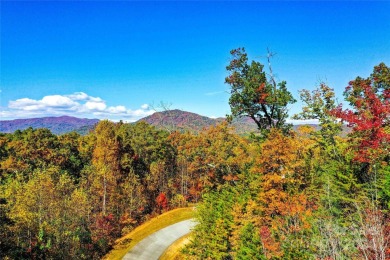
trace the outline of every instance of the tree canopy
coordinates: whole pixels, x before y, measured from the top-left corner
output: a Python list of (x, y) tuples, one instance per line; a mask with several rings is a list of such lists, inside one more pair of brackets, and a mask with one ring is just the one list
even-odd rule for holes
[[(229, 102), (231, 109), (231, 113), (230, 118), (234, 117), (247, 116), (251, 118), (257, 125), (259, 130), (264, 131), (268, 131), (273, 128), (287, 129), (286, 120), (288, 117), (288, 110), (287, 105), (296, 101), (287, 89), (287, 83), (284, 81), (277, 83), (272, 73), (272, 69), (270, 66), (270, 74), (267, 75), (262, 64), (254, 60), (248, 64), (248, 57), (244, 48), (238, 48), (231, 51), (232, 58), (229, 64), (226, 68), (229, 73), (224, 82), (230, 85), (230, 95)], [(271, 54), (269, 54), (268, 61), (269, 61)]]

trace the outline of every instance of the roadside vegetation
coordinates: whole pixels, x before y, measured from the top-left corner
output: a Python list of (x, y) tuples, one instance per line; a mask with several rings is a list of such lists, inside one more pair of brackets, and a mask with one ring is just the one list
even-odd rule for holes
[(115, 242), (114, 249), (107, 254), (103, 259), (118, 260), (123, 258), (125, 254), (129, 251), (139, 242), (148, 236), (161, 229), (178, 222), (193, 218), (195, 207), (188, 207), (186, 208), (180, 208), (169, 211), (162, 214), (150, 220), (139, 226), (132, 231), (128, 234), (120, 238)]
[(188, 234), (182, 237), (177, 240), (168, 248), (165, 251), (160, 257), (159, 260), (179, 260), (185, 258), (185, 257), (182, 253), (182, 249), (191, 241), (190, 239), (191, 233)]

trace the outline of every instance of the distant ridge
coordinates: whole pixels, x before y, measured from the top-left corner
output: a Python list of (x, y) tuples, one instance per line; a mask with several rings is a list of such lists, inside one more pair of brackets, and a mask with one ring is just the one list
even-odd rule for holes
[[(151, 115), (141, 119), (138, 121), (143, 121), (155, 126), (160, 129), (164, 129), (170, 131), (175, 131), (173, 130), (182, 131), (199, 132), (203, 129), (212, 126), (216, 125), (226, 120), (226, 118), (218, 118), (214, 119), (194, 113), (176, 109), (174, 110), (169, 110), (161, 112), (157, 112)], [(233, 119), (231, 126), (232, 126), (237, 134), (246, 134), (258, 131), (257, 126), (250, 117), (242, 117)], [(341, 135), (344, 136), (351, 131), (348, 127), (344, 126)], [(318, 124), (302, 124), (314, 127), (317, 131), (320, 128)], [(302, 125), (293, 125), (293, 129), (296, 130)]]
[(0, 132), (7, 133), (11, 133), (17, 130), (24, 130), (30, 127), (35, 128), (45, 128), (49, 129), (52, 133), (57, 134), (63, 134), (69, 132), (75, 131), (81, 134), (85, 134), (89, 132), (99, 121), (98, 119), (94, 119), (80, 118), (68, 116), (62, 116), (58, 117), (52, 117), (32, 118), (26, 119), (4, 120), (0, 121)]
[[(83, 135), (91, 131), (100, 120), (96, 119), (90, 119), (67, 116), (61, 116), (59, 117), (48, 117), (24, 119), (6, 120), (0, 121), (0, 132), (7, 133), (11, 133), (17, 130), (23, 130), (30, 127), (35, 128), (47, 128), (55, 134), (63, 134), (68, 132), (75, 131)], [(226, 120), (226, 118), (211, 118), (194, 113), (176, 109), (155, 113), (139, 120), (137, 122), (143, 121), (160, 129), (171, 131), (182, 131), (199, 132), (205, 128), (216, 125)], [(257, 125), (248, 117), (235, 118), (231, 125), (237, 134), (246, 134), (257, 131)], [(344, 136), (351, 130), (344, 126), (342, 135)], [(318, 130), (319, 126), (315, 124), (309, 124)], [(294, 125), (293, 129), (297, 129), (300, 125)]]

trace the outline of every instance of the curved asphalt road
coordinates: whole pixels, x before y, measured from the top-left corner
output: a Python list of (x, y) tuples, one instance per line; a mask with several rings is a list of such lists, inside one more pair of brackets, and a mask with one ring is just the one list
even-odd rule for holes
[(176, 240), (190, 232), (191, 230), (196, 224), (193, 219), (182, 221), (162, 229), (150, 235), (144, 239), (132, 248), (123, 258), (125, 260), (157, 260), (168, 247)]

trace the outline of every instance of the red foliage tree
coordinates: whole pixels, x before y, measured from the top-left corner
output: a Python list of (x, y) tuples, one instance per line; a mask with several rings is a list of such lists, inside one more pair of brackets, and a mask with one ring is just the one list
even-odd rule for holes
[(167, 210), (168, 208), (168, 200), (165, 194), (165, 193), (162, 192), (157, 196), (156, 201), (157, 207), (161, 210)]
[(366, 79), (363, 79), (359, 77), (349, 83), (344, 93), (347, 100), (353, 108), (344, 110), (341, 105), (332, 111), (333, 114), (344, 121), (348, 122), (348, 126), (352, 128), (352, 134), (357, 142), (356, 146), (357, 150), (355, 156), (355, 160), (361, 162), (371, 162), (389, 154), (388, 148), (390, 141), (390, 133), (389, 129), (390, 119), (390, 74), (389, 69), (383, 62), (375, 67), (372, 76)]

